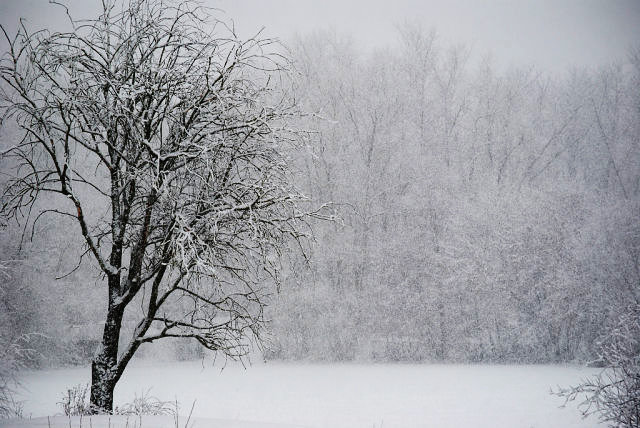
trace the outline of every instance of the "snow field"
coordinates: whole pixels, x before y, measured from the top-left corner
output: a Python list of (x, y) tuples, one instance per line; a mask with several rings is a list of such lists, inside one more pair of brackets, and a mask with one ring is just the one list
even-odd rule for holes
[[(244, 428), (293, 425), (321, 428), (449, 428), (465, 427), (488, 428), (601, 428), (595, 416), (583, 420), (574, 404), (561, 408), (563, 400), (548, 393), (552, 387), (575, 384), (598, 370), (573, 366), (533, 366), (390, 364), (351, 364), (255, 363), (245, 369), (241, 365), (229, 364), (223, 369), (206, 362), (177, 362), (173, 363), (138, 363), (128, 368), (116, 390), (116, 406), (129, 401), (145, 392), (162, 400), (180, 402), (182, 414), (188, 414), (194, 400), (194, 426), (204, 428), (240, 427)], [(25, 389), (22, 396), (25, 416), (35, 417), (60, 414), (59, 401), (66, 387), (89, 381), (89, 368), (25, 372), (22, 379)]]

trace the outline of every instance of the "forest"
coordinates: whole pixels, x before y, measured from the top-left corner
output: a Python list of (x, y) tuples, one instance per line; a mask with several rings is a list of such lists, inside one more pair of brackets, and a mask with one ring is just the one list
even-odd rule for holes
[[(283, 281), (267, 306), (270, 334), (264, 355), (270, 360), (519, 363), (594, 362), (598, 359), (597, 344), (631, 305), (640, 301), (640, 49), (631, 50), (625, 62), (552, 74), (531, 67), (503, 69), (473, 55), (470, 48), (442, 43), (435, 32), (407, 24), (398, 31), (399, 42), (394, 48), (362, 50), (348, 34), (319, 30), (288, 43), (294, 64), (297, 101), (304, 113), (297, 125), (307, 131), (303, 150), (290, 152), (299, 189), (314, 201), (332, 202), (336, 221), (313, 220), (314, 239), (301, 255), (292, 250), (278, 269)], [(5, 344), (23, 340), (31, 352), (22, 356), (30, 367), (54, 367), (85, 364), (93, 357), (104, 324), (106, 291), (100, 285), (99, 269), (88, 259), (72, 219), (44, 216), (35, 223), (6, 222), (0, 241), (3, 267), (0, 294), (0, 336)], [(179, 339), (140, 348), (143, 357), (188, 359), (203, 357), (204, 351), (194, 343)], [(10, 125), (1, 127), (3, 151), (15, 134)], [(134, 329), (134, 306), (125, 316), (124, 329)], [(95, 201), (95, 212), (105, 208)]]

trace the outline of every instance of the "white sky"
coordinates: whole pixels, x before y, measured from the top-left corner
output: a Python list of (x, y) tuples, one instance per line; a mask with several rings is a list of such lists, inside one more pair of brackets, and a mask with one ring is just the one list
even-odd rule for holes
[[(329, 29), (352, 34), (363, 47), (385, 46), (393, 43), (397, 34), (395, 27), (407, 21), (420, 24), (426, 29), (435, 28), (443, 41), (468, 44), (476, 55), (490, 54), (499, 65), (535, 65), (542, 70), (561, 71), (573, 66), (595, 65), (623, 59), (630, 46), (640, 46), (640, 0), (370, 0), (205, 0), (207, 4), (224, 10), (226, 18), (232, 18), (241, 34), (250, 34), (265, 25), (266, 35), (277, 36), (286, 40), (296, 33), (303, 34), (317, 28)], [(20, 16), (28, 18), (34, 28), (50, 25), (63, 17), (60, 11), (48, 4), (48, 0), (0, 0), (0, 22), (11, 30)], [(65, 0), (72, 10), (84, 16), (99, 4), (99, 0)]]

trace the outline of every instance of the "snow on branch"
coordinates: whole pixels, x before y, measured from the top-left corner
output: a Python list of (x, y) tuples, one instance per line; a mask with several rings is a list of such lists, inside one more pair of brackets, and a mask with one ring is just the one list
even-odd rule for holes
[[(41, 195), (51, 193), (71, 202), (67, 209), (43, 207), (47, 212), (75, 217), (88, 249), (106, 277), (109, 290), (107, 332), (127, 305), (144, 289), (146, 308), (130, 343), (120, 355), (117, 370), (101, 370), (118, 377), (140, 344), (165, 337), (191, 337), (207, 347), (234, 357), (242, 355), (246, 337), (259, 337), (264, 324), (263, 313), (270, 286), (278, 282), (279, 257), (310, 234), (310, 218), (332, 219), (328, 204), (315, 207), (296, 187), (289, 163), (307, 132), (296, 128), (301, 115), (290, 87), (290, 64), (277, 41), (257, 36), (241, 41), (232, 29), (212, 17), (212, 11), (193, 1), (105, 1), (102, 14), (94, 20), (71, 20), (73, 31), (30, 33), (22, 26), (13, 39), (4, 33), (11, 49), (0, 59), (0, 113), (3, 120), (13, 121), (21, 131), (19, 142), (1, 155), (14, 166), (2, 200), (2, 214), (12, 217), (41, 210)], [(106, 214), (87, 208), (106, 205)], [(103, 345), (105, 355), (115, 347)]]

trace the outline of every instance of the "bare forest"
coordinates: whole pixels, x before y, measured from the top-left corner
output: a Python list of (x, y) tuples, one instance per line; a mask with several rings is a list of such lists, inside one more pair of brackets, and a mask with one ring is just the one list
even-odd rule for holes
[[(17, 385), (18, 370), (92, 365), (91, 405), (111, 411), (114, 387), (131, 359), (194, 360), (217, 355), (229, 359), (324, 363), (574, 364), (632, 370), (628, 391), (638, 394), (640, 330), (640, 45), (632, 46), (620, 61), (550, 73), (530, 65), (502, 67), (465, 45), (447, 43), (437, 32), (412, 23), (397, 25), (393, 44), (363, 50), (348, 32), (316, 29), (280, 42), (258, 33), (247, 39), (199, 4), (136, 0), (120, 11), (118, 2), (106, 2), (103, 14), (89, 24), (71, 19), (73, 31), (38, 33), (19, 26), (16, 34), (5, 33), (7, 49), (0, 64), (2, 224), (0, 238), (0, 367), (0, 413)], [(591, 384), (562, 388), (556, 393), (570, 400), (607, 385), (600, 377)]]

